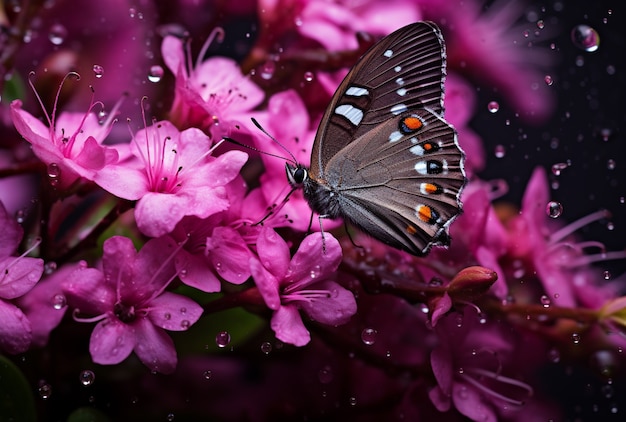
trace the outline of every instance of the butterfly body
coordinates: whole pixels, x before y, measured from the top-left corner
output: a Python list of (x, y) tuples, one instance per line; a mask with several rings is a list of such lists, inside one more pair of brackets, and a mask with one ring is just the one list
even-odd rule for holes
[(303, 187), (304, 195), (313, 210), (326, 218), (343, 218), (372, 236), (394, 247), (416, 255), (426, 254), (432, 245), (448, 245), (448, 226), (461, 210), (459, 195), (464, 185), (463, 154), (458, 145), (456, 131), (443, 118), (443, 83), (445, 75), (445, 53), (442, 36), (435, 23), (419, 22), (400, 29), (374, 45), (348, 74), (338, 89), (324, 115), (314, 142), (310, 169), (297, 165), (286, 164), (287, 176), (293, 187)]

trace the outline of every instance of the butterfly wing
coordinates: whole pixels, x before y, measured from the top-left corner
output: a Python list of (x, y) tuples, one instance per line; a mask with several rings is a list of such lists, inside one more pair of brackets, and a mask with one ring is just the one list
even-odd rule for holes
[(460, 212), (459, 196), (465, 182), (463, 167), (463, 154), (458, 145), (456, 131), (437, 114), (430, 110), (425, 109), (405, 112), (380, 124), (356, 139), (330, 160), (327, 166), (326, 183), (336, 194), (343, 216), (367, 233), (390, 245), (417, 255), (423, 255), (434, 245), (444, 245), (448, 243), (447, 227)]
[(313, 147), (310, 174), (312, 178), (324, 178), (325, 167), (329, 160), (348, 144), (387, 120), (396, 112), (406, 109), (429, 109), (438, 114), (443, 115), (443, 85), (445, 74), (445, 49), (442, 35), (438, 27), (432, 22), (419, 22), (404, 27), (384, 38), (367, 51), (341, 83), (325, 113), (315, 139)]

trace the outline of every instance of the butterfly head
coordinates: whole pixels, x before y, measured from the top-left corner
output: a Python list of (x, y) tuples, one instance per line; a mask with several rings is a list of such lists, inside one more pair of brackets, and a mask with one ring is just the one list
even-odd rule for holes
[(302, 187), (309, 178), (308, 171), (305, 167), (299, 164), (293, 165), (287, 161), (286, 166), (286, 172), (287, 178), (290, 184), (294, 188), (298, 188)]

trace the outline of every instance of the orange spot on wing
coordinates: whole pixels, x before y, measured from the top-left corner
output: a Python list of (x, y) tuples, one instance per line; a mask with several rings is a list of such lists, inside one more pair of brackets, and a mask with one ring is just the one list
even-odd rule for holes
[(409, 235), (413, 235), (417, 234), (417, 230), (414, 226), (410, 225), (408, 225), (406, 229), (407, 233), (411, 234)]
[(419, 207), (418, 212), (417, 214), (420, 219), (425, 222), (430, 223), (432, 219), (432, 211), (430, 207), (423, 205)]
[(403, 122), (406, 127), (412, 131), (418, 130), (419, 129), (423, 126), (423, 122), (418, 118), (416, 117), (410, 116), (405, 118)]
[(428, 142), (424, 144), (423, 145), (423, 149), (426, 151), (430, 151), (434, 149), (434, 145), (432, 143), (428, 143)]
[(438, 191), (438, 187), (436, 185), (429, 183), (424, 183), (423, 185), (423, 189), (426, 193), (431, 194), (435, 193)]

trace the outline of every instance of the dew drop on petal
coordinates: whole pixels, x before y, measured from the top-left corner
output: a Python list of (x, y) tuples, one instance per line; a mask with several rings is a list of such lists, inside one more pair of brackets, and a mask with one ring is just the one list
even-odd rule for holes
[(357, 402), (357, 401), (356, 397), (353, 396), (348, 399), (350, 405), (352, 406), (356, 406)]
[(180, 324), (182, 330), (187, 330), (191, 325), (190, 321), (188, 320), (182, 320)]
[(59, 24), (55, 24), (51, 26), (48, 36), (51, 43), (57, 46), (63, 44), (68, 34), (67, 29), (63, 25)]
[(494, 113), (498, 112), (499, 110), (499, 103), (496, 101), (492, 101), (488, 103), (487, 107), (489, 112)]
[(160, 82), (164, 74), (164, 69), (159, 65), (154, 65), (150, 67), (148, 76), (148, 80), (153, 83), (156, 83)]
[(44, 266), (44, 272), (46, 275), (50, 275), (51, 274), (57, 269), (57, 265), (56, 262), (52, 261), (48, 261)]
[(506, 153), (506, 147), (503, 145), (499, 144), (494, 147), (494, 154), (496, 158), (501, 158), (505, 157)]
[(88, 386), (92, 385), (95, 380), (95, 375), (93, 371), (89, 370), (82, 370), (79, 375), (79, 379), (80, 383), (84, 386)]
[(556, 218), (560, 217), (563, 211), (563, 207), (561, 203), (556, 201), (550, 201), (546, 206), (546, 214), (551, 218)]
[(93, 71), (96, 78), (102, 78), (102, 77), (104, 73), (104, 69), (101, 65), (95, 64), (94, 64), (92, 68)]
[(543, 20), (538, 20), (536, 24), (537, 26), (537, 28), (542, 29), (545, 27), (545, 24)]
[(58, 178), (61, 174), (61, 170), (58, 164), (56, 163), (50, 163), (47, 167), (47, 174), (50, 179), (53, 179)]
[(173, 413), (169, 413), (166, 418), (166, 421), (169, 422), (173, 422), (175, 419), (175, 414)]
[(66, 305), (67, 303), (66, 298), (63, 294), (60, 293), (56, 294), (52, 297), (52, 305), (54, 309), (59, 310), (63, 309)]
[(599, 35), (595, 29), (587, 25), (582, 24), (574, 27), (571, 32), (571, 39), (574, 45), (579, 48), (587, 52), (594, 52), (598, 50), (600, 42), (600, 38)]
[(261, 351), (266, 355), (267, 355), (272, 351), (272, 347), (271, 343), (267, 342), (263, 342), (260, 347)]
[(310, 82), (313, 81), (314, 77), (314, 76), (313, 72), (307, 71), (304, 74), (304, 79), (306, 82)]
[(378, 331), (372, 328), (365, 328), (361, 333), (361, 339), (365, 345), (372, 345), (375, 343), (377, 332)]
[(215, 340), (218, 347), (221, 348), (227, 347), (231, 340), (231, 338), (230, 334), (226, 331), (222, 331), (217, 334)]
[(612, 134), (612, 130), (608, 128), (604, 128), (600, 130), (600, 135), (602, 140), (605, 142), (609, 141), (609, 138), (610, 140)]

